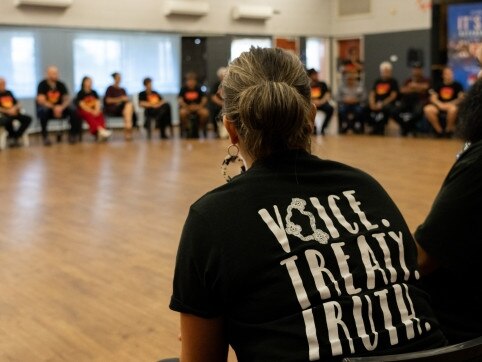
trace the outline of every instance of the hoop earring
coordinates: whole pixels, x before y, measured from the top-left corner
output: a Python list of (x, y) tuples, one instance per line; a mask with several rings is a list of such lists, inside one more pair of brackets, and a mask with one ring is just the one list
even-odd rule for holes
[(234, 176), (232, 178), (228, 173), (228, 166), (233, 163), (236, 162), (241, 164), (240, 170), (241, 168), (241, 170), (240, 174), (246, 171), (246, 167), (242, 158), (238, 156), (239, 154), (239, 148), (236, 144), (231, 144), (228, 148), (227, 152), (227, 156), (223, 160), (221, 168), (221, 172), (226, 182), (230, 182)]

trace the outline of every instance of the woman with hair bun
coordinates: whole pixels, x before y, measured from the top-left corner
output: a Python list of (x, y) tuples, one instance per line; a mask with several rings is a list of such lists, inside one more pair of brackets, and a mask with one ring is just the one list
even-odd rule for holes
[(397, 353), (440, 347), (446, 343), (431, 310), (426, 296), (417, 286), (418, 277), (416, 247), (402, 215), (382, 187), (366, 173), (337, 162), (323, 160), (310, 153), (310, 142), (316, 110), (310, 99), (310, 83), (302, 64), (294, 55), (279, 49), (252, 48), (230, 64), (222, 84), (224, 102), (223, 119), (231, 141), (228, 160), (233, 161), (241, 155), (248, 170), (224, 185), (208, 193), (191, 206), (182, 234), (177, 257), (170, 308), (181, 313), (181, 362), (226, 361), (228, 345), (232, 346), (239, 361), (337, 361), (343, 356)]

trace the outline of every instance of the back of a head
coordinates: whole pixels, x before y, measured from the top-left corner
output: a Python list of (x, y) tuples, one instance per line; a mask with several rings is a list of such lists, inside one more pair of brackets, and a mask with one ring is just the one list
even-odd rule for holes
[(478, 79), (474, 84), (461, 104), (459, 108), (459, 131), (460, 135), (465, 141), (469, 141), (473, 143), (482, 140), (482, 79)]
[(253, 159), (261, 159), (274, 153), (291, 149), (301, 149), (310, 150), (310, 136), (312, 129), (312, 113), (310, 93), (310, 81), (302, 64), (296, 56), (280, 49), (252, 48), (249, 52), (244, 52), (230, 64), (222, 84), (222, 89), (224, 96), (224, 113), (228, 121), (234, 122), (247, 151)]

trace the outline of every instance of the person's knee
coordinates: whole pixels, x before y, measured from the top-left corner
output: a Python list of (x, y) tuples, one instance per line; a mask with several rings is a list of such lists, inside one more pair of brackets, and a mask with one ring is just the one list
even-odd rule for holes
[(424, 114), (429, 115), (435, 115), (435, 117), (438, 113), (438, 109), (433, 105), (428, 105), (423, 108), (423, 110)]

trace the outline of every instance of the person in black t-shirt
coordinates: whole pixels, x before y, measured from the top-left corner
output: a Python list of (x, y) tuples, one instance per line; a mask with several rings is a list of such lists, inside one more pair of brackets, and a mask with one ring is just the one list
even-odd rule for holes
[(160, 94), (152, 89), (152, 78), (146, 78), (142, 81), (146, 89), (139, 93), (138, 100), (139, 98), (139, 105), (145, 109), (145, 127), (148, 132), (148, 136), (150, 137), (151, 127), (150, 123), (153, 118), (157, 127), (160, 131), (160, 138), (165, 139), (169, 138), (166, 134), (165, 129), (169, 126), (171, 138), (173, 135), (172, 121), (171, 114), (171, 109), (170, 104), (165, 101)]
[(91, 134), (95, 135), (99, 141), (105, 141), (112, 135), (112, 131), (106, 129), (104, 116), (102, 112), (101, 105), (97, 92), (92, 89), (92, 78), (85, 76), (82, 80), (81, 85), (81, 89), (78, 93), (75, 102), (77, 106), (77, 111), (80, 118), (85, 120), (88, 123)]
[(185, 84), (181, 89), (178, 97), (181, 126), (181, 136), (187, 136), (188, 130), (192, 128), (191, 126), (192, 121), (191, 117), (197, 117), (198, 126), (206, 134), (206, 130), (205, 128), (209, 118), (209, 112), (207, 108), (207, 104), (208, 100), (206, 95), (198, 84), (196, 73), (187, 73)]
[(425, 293), (419, 290), (416, 247), (402, 215), (380, 184), (364, 172), (340, 163), (321, 159), (310, 154), (310, 141), (316, 109), (311, 103), (310, 82), (300, 61), (295, 55), (280, 49), (252, 48), (231, 62), (223, 82), (224, 122), (232, 143), (227, 153), (236, 158), (237, 148), (248, 170), (228, 183), (209, 192), (191, 206), (181, 237), (177, 257), (170, 308), (181, 313), (181, 362), (225, 361), (229, 343), (233, 348), (239, 361), (339, 361), (341, 356), (399, 353), (443, 346), (446, 341), (435, 320)]
[[(442, 78), (442, 83), (438, 85), (432, 90), (430, 92), (430, 103), (424, 107), (424, 113), (427, 119), (435, 131), (437, 137), (441, 137), (445, 136), (450, 138), (453, 134), (455, 130), (458, 110), (458, 106), (463, 98), (464, 94), (463, 88), (461, 84), (454, 80), (453, 71), (448, 67), (443, 69)], [(444, 113), (446, 116), (446, 125), (443, 129), (440, 119), (440, 113)]]
[(415, 232), (415, 238), (419, 246), (419, 261), (424, 289), (432, 296), (432, 304), (445, 334), (451, 343), (457, 343), (482, 336), (482, 290), (481, 286), (482, 274), (480, 264), (482, 252), (482, 227), (480, 222), (482, 218), (482, 153), (482, 80), (478, 80), (474, 85), (460, 107), (460, 122), (461, 134), (467, 144), (445, 179), (426, 219)]
[(41, 129), (44, 145), (49, 146), (51, 142), (48, 137), (47, 123), (51, 119), (69, 118), (71, 129), (70, 127), (69, 142), (74, 144), (80, 135), (81, 131), (81, 122), (77, 116), (74, 108), (71, 104), (69, 94), (67, 88), (64, 83), (58, 80), (59, 76), (57, 67), (53, 66), (49, 66), (46, 71), (46, 79), (42, 80), (38, 85), (36, 101), (37, 111), (37, 115), (41, 124)]
[(423, 68), (416, 66), (411, 68), (411, 77), (406, 80), (400, 91), (400, 104), (397, 106), (393, 116), (396, 121), (400, 126), (402, 136), (406, 136), (409, 132), (414, 132), (415, 125), (423, 118), (423, 109), (428, 101), (428, 91), (430, 87), (430, 80), (423, 75)]
[(391, 62), (382, 62), (380, 65), (380, 78), (375, 81), (369, 96), (370, 122), (373, 128), (371, 134), (379, 135), (383, 135), (385, 131), (385, 127), (390, 117), (394, 112), (395, 108), (395, 102), (398, 97), (399, 91), (398, 83), (392, 76), (392, 72), (393, 68)]
[[(30, 116), (20, 113), (20, 105), (12, 92), (6, 89), (6, 82), (4, 78), (0, 78), (0, 126), (5, 127), (11, 140), (13, 146), (19, 146), (20, 144), (19, 140), (31, 123), (32, 119)], [(20, 123), (20, 127), (14, 130), (13, 120), (18, 120)]]
[[(324, 135), (325, 131), (328, 126), (330, 122), (334, 112), (334, 108), (329, 102), (331, 98), (331, 93), (326, 83), (322, 81), (319, 81), (318, 72), (314, 69), (309, 69), (307, 72), (309, 77), (311, 81), (311, 98), (317, 109), (325, 114), (325, 119), (321, 128), (321, 134)], [(315, 125), (314, 134), (317, 134)]]

